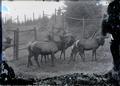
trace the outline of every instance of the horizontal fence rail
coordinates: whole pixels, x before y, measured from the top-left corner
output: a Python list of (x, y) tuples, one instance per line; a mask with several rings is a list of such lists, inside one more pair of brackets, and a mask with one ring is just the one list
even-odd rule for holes
[[(27, 44), (27, 42), (19, 41), (20, 37), (20, 35), (19, 37), (20, 33), (32, 31), (34, 32), (34, 36), (33, 34), (34, 38), (34, 40), (37, 40), (37, 31), (36, 27), (33, 27), (33, 29), (25, 30), (21, 30), (18, 28), (14, 30), (5, 30), (9, 32), (9, 31), (14, 33), (14, 37), (13, 44), (10, 45), (13, 46), (13, 58), (17, 60), (19, 57), (19, 51), (22, 50), (27, 49)], [(26, 45), (26, 46), (25, 46), (21, 48), (19, 48), (23, 45)]]

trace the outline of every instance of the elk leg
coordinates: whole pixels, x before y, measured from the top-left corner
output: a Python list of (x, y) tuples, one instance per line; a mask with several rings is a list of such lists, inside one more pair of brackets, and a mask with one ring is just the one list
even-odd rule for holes
[[(29, 59), (30, 65), (33, 65), (31, 59), (32, 58)], [(32, 56), (31, 55), (31, 57), (32, 57)]]
[(95, 61), (97, 61), (96, 54), (96, 50), (95, 53)]
[(44, 56), (45, 60), (45, 64), (46, 63), (47, 55)]
[(79, 52), (79, 54), (84, 62), (85, 60), (85, 55), (84, 51), (80, 51), (82, 52)]
[(60, 60), (62, 57), (62, 55), (63, 51), (62, 49), (60, 56)]
[(53, 52), (51, 55), (51, 62), (52, 62), (51, 66), (54, 66), (54, 59), (55, 57)]
[(92, 53), (92, 61), (96, 60), (95, 59), (95, 50), (93, 50)]
[(34, 58), (38, 66), (39, 68), (40, 66), (40, 65), (38, 61), (38, 55), (35, 55)]
[(63, 50), (64, 58), (65, 61), (65, 50)]
[(93, 62), (94, 55), (92, 50), (92, 60)]
[(75, 52), (73, 57), (73, 61), (77, 60), (76, 59), (76, 57), (77, 53)]
[(85, 52), (83, 52), (83, 61), (85, 61)]
[(28, 66), (33, 65), (31, 59), (33, 55), (31, 54), (29, 54), (28, 57), (28, 63), (27, 67), (30, 67)]
[(46, 55), (46, 61), (49, 60), (49, 55)]
[(43, 60), (42, 62), (43, 58), (43, 55), (41, 55), (41, 63), (43, 63)]
[(92, 61), (94, 61), (94, 49), (92, 52)]
[(68, 63), (72, 61), (73, 59), (73, 54), (74, 56), (73, 52), (71, 52), (70, 59), (68, 62)]

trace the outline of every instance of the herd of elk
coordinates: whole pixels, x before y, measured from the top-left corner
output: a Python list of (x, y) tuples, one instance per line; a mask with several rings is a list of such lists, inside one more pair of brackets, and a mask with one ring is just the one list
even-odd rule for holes
[[(67, 34), (63, 36), (59, 36), (60, 38), (60, 40), (59, 41), (53, 40), (55, 39), (51, 37), (53, 36), (48, 35), (48, 40), (46, 41), (37, 41), (29, 42), (28, 47), (28, 67), (33, 64), (32, 63), (31, 59), (33, 56), (38, 66), (40, 67), (39, 61), (38, 60), (38, 56), (41, 55), (41, 63), (43, 58), (45, 59), (45, 62), (49, 57), (50, 55), (51, 57), (51, 63), (54, 67), (55, 54), (60, 51), (61, 52), (60, 57), (61, 60), (62, 56), (63, 53), (64, 57), (64, 61), (65, 59), (65, 53), (66, 49), (72, 46), (70, 57), (69, 63), (71, 61), (75, 61), (77, 53), (81, 56), (82, 60), (85, 61), (85, 51), (90, 50), (92, 50), (92, 60), (97, 60), (96, 55), (96, 51), (99, 47), (104, 45), (105, 41), (105, 38), (107, 37), (99, 36), (92, 38), (94, 39), (89, 39), (75, 40), (75, 37), (74, 36), (70, 34)], [(11, 43), (12, 39), (10, 37), (6, 37), (5, 41), (3, 41), (3, 44), (2, 49), (5, 50), (10, 47), (11, 47)]]
[[(64, 49), (68, 48), (68, 47), (74, 43), (74, 38), (73, 40), (74, 37), (72, 35), (70, 36), (71, 35), (67, 36), (69, 35), (64, 36), (65, 41), (66, 42), (61, 41), (64, 39), (60, 37), (61, 40), (59, 41), (55, 41), (49, 34), (48, 39), (50, 40), (46, 41), (38, 41), (30, 42), (28, 45), (28, 53), (29, 51), (28, 60), (28, 68), (31, 64), (32, 65), (31, 57), (32, 58), (33, 56), (38, 66), (40, 66), (38, 59), (38, 56), (41, 55), (43, 59), (43, 57), (44, 55), (46, 59), (46, 55), (51, 55), (51, 60), (53, 67), (54, 65), (55, 53), (59, 52), (57, 51), (62, 51), (64, 54), (65, 57), (65, 51), (61, 48), (64, 48), (61, 46), (65, 46), (65, 48)], [(67, 44), (66, 43), (71, 43), (69, 45)], [(65, 45), (63, 44), (65, 43)]]
[(65, 51), (68, 47), (72, 46), (71, 54), (70, 59), (70, 61), (75, 61), (75, 59), (78, 52), (79, 54), (83, 60), (84, 62), (85, 58), (85, 53), (83, 53), (87, 50), (92, 50), (92, 58), (93, 56), (92, 60), (96, 60), (96, 50), (102, 45), (104, 45), (105, 39), (105, 37), (101, 36), (96, 37), (93, 39), (79, 40), (75, 41), (75, 38), (71, 35), (65, 35), (63, 38), (61, 35), (60, 40), (61, 41), (55, 41), (49, 34), (48, 39), (50, 40), (46, 41), (38, 41), (30, 42), (28, 46), (28, 53), (29, 51), (28, 60), (28, 68), (31, 64), (32, 65), (31, 57), (32, 58), (33, 56), (38, 66), (40, 66), (38, 59), (38, 56), (41, 55), (41, 62), (44, 57), (45, 61), (49, 58), (49, 54), (51, 57), (51, 61), (53, 66), (54, 65), (55, 55), (58, 51), (61, 51), (60, 58), (61, 58), (63, 52), (64, 56), (64, 60), (65, 58)]

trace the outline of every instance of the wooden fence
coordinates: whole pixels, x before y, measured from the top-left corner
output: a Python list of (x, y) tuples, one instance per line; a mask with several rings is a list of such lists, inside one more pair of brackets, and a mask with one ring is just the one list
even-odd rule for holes
[(13, 43), (11, 46), (13, 46), (13, 58), (17, 60), (19, 59), (19, 51), (27, 48), (28, 47), (20, 48), (18, 47), (21, 45), (25, 45), (27, 43), (20, 43), (19, 38), (20, 40), (20, 38), (19, 34), (23, 32), (33, 31), (34, 33), (34, 40), (37, 40), (37, 30), (35, 26), (33, 29), (25, 30), (21, 30), (18, 28), (15, 30), (6, 30), (12, 32), (13, 32), (14, 36)]

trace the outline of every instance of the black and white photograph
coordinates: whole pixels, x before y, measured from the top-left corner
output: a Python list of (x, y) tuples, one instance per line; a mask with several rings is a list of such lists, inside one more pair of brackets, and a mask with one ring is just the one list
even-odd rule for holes
[(120, 1), (118, 0), (58, 0), (25, 0), (2, 0), (1, 5), (1, 19), (2, 23), (1, 27), (2, 35), (2, 51), (0, 61), (0, 85), (29, 85), (52, 86), (120, 86)]

